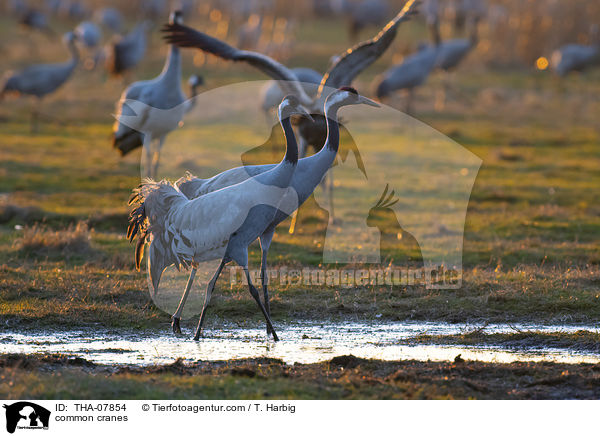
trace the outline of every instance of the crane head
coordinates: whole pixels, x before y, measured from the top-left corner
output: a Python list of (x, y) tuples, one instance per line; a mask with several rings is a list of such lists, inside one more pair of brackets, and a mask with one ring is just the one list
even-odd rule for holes
[(355, 88), (345, 86), (338, 89), (332, 92), (327, 98), (326, 102), (326, 106), (336, 105), (341, 106), (364, 104), (375, 107), (380, 107), (380, 105), (372, 100), (358, 94)]
[(314, 121), (312, 117), (308, 111), (301, 104), (299, 100), (296, 96), (292, 95), (288, 95), (283, 98), (279, 106), (279, 112), (278, 110), (280, 120), (286, 119), (293, 115), (299, 115), (304, 116), (308, 118), (312, 121)]

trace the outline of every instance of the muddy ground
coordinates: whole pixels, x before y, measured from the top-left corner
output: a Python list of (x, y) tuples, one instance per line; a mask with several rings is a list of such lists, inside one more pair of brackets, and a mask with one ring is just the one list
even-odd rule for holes
[(277, 359), (248, 359), (210, 362), (200, 361), (186, 365), (180, 360), (168, 365), (142, 367), (138, 366), (112, 366), (98, 365), (81, 358), (62, 355), (5, 355), (0, 358), (0, 396), (4, 398), (61, 399), (115, 399), (159, 399), (166, 398), (189, 399), (446, 399), (600, 399), (600, 365), (520, 362), (502, 364), (465, 361), (458, 355), (453, 362), (387, 361), (361, 359), (350, 355), (339, 356), (322, 363), (289, 365)]

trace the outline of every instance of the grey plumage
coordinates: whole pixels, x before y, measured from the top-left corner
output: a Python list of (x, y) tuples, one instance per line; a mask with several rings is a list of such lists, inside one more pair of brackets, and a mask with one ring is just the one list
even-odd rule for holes
[(450, 10), (450, 14), (452, 18), (454, 30), (458, 34), (462, 33), (469, 20), (475, 17), (481, 18), (486, 12), (486, 5), (484, 0), (454, 0), (449, 2)]
[(552, 68), (559, 76), (564, 76), (573, 71), (582, 71), (592, 66), (600, 64), (600, 45), (567, 44), (553, 52), (550, 60)]
[(94, 23), (90, 21), (83, 21), (75, 28), (74, 33), (77, 38), (84, 43), (87, 48), (96, 48), (101, 42), (102, 37), (102, 33), (99, 27)]
[(79, 58), (77, 50), (74, 43), (74, 35), (70, 32), (65, 35), (65, 40), (71, 53), (71, 58), (69, 61), (55, 64), (43, 64), (30, 66), (19, 72), (13, 74), (8, 77), (2, 90), (2, 94), (13, 92), (35, 96), (41, 98), (48, 94), (52, 93), (68, 80), (76, 66)]
[[(297, 95), (302, 104), (308, 107), (315, 113), (319, 113), (323, 107), (323, 91), (324, 87), (333, 88), (338, 88), (342, 86), (349, 86), (354, 78), (383, 54), (395, 38), (399, 24), (407, 20), (415, 12), (418, 2), (414, 0), (409, 0), (395, 18), (391, 21), (373, 38), (348, 49), (328, 71), (322, 78), (317, 95), (313, 98), (309, 97), (299, 84), (298, 79), (294, 72), (278, 62), (260, 53), (235, 48), (226, 43), (190, 27), (174, 24), (165, 25), (163, 29), (167, 42), (175, 44), (181, 47), (193, 47), (234, 62), (246, 62), (279, 82), (284, 93)], [(326, 136), (323, 131), (322, 139), (321, 146)]]
[[(118, 149), (124, 155), (140, 145), (140, 134), (143, 134), (143, 142), (148, 176), (156, 177), (160, 152), (166, 136), (171, 131), (177, 128), (187, 109), (186, 98), (181, 89), (181, 55), (178, 47), (171, 45), (161, 74), (152, 80), (135, 82), (124, 91), (118, 104), (117, 113), (117, 119), (114, 125), (113, 146)], [(170, 19), (174, 22), (182, 20), (180, 12), (175, 12)], [(153, 148), (154, 141), (158, 141), (157, 145)]]
[[(307, 114), (293, 95), (282, 100), (279, 110), (280, 121), (286, 137), (286, 153), (281, 162), (269, 170), (241, 182), (190, 200), (175, 186), (169, 183), (146, 181), (135, 191), (130, 203), (137, 204), (131, 215), (128, 237), (132, 240), (138, 234), (138, 245), (150, 242), (148, 262), (153, 291), (157, 291), (162, 272), (168, 265), (184, 266), (195, 265), (182, 298), (182, 302), (174, 315), (174, 329), (178, 329), (179, 318), (191, 286), (198, 262), (221, 258), (221, 263), (215, 275), (207, 287), (203, 309), (194, 339), (199, 339), (210, 298), (217, 279), (224, 265), (233, 260), (244, 268), (251, 293), (264, 315), (274, 339), (278, 340), (269, 316), (261, 302), (257, 291), (252, 284), (248, 271), (248, 245), (264, 232), (281, 206), (286, 211), (298, 204), (293, 199), (293, 191), (287, 189), (296, 168), (298, 157), (297, 146), (289, 118), (293, 114)], [(136, 248), (136, 263), (139, 268), (142, 249)]]
[[(134, 129), (123, 124), (122, 124), (116, 129), (121, 131), (118, 137), (114, 136), (113, 139), (113, 145), (123, 157), (134, 150), (143, 146), (144, 138), (144, 134)], [(196, 101), (195, 97), (197, 96), (199, 87), (204, 85), (204, 80), (201, 75), (192, 74), (188, 80), (189, 92), (189, 98), (186, 102), (187, 104), (185, 112), (186, 113), (192, 110), (196, 105)], [(120, 112), (120, 107), (117, 111)]]
[[(43, 64), (30, 66), (21, 71), (8, 76), (0, 92), (0, 98), (6, 94), (12, 93), (36, 96), (40, 100), (45, 96), (55, 91), (67, 81), (71, 76), (79, 60), (79, 55), (75, 43), (75, 36), (71, 31), (63, 36), (71, 54), (71, 59), (65, 62), (53, 64)], [(36, 110), (32, 115), (32, 128), (35, 129), (36, 115)]]
[[(457, 67), (462, 62), (469, 52), (475, 48), (478, 42), (478, 28), (479, 22), (484, 14), (485, 9), (482, 1), (476, 2), (472, 0), (465, 4), (466, 12), (467, 16), (464, 18), (467, 22), (469, 29), (469, 34), (468, 38), (461, 38), (446, 40), (439, 43), (439, 37), (437, 41), (439, 45), (436, 63), (436, 67), (446, 71), (450, 70)], [(435, 31), (439, 35), (439, 28)], [(439, 26), (438, 22), (435, 26)]]
[[(340, 108), (348, 105), (363, 104), (379, 106), (375, 103), (359, 95), (354, 89), (344, 87), (329, 95), (325, 102), (323, 112), (326, 116), (327, 124), (327, 138), (321, 150), (314, 155), (299, 160), (298, 165), (290, 182), (290, 186), (298, 196), (298, 207), (304, 203), (313, 192), (331, 166), (337, 154), (339, 145), (339, 127), (337, 119), (337, 113)], [(189, 198), (197, 198), (225, 187), (233, 185), (271, 170), (275, 165), (255, 165), (233, 168), (208, 179), (200, 179), (189, 176), (178, 181), (179, 190)], [(272, 220), (260, 235), (256, 236), (260, 238), (262, 254), (261, 261), (262, 282), (266, 311), (270, 314), (268, 290), (266, 278), (267, 256), (274, 233), (276, 227), (291, 214), (278, 209)]]
[(90, 12), (88, 8), (84, 4), (80, 2), (75, 0), (69, 1), (62, 1), (59, 13), (71, 20), (76, 21), (82, 20), (88, 16)]
[(408, 56), (400, 63), (392, 67), (385, 72), (376, 87), (376, 94), (379, 99), (388, 97), (395, 92), (401, 90), (408, 90), (408, 96), (405, 109), (408, 114), (411, 110), (411, 105), (415, 88), (424, 84), (436, 64), (440, 54), (441, 44), (439, 30), (439, 7), (438, 0), (427, 0), (423, 12), (427, 25), (431, 32), (434, 45), (420, 44), (417, 52)]
[[(272, 78), (278, 80), (284, 94), (291, 94), (297, 96), (305, 107), (309, 108), (311, 114), (317, 114), (315, 123), (310, 123), (305, 118), (298, 120), (302, 155), (312, 146), (317, 152), (324, 144), (327, 133), (327, 125), (322, 114), (323, 104), (325, 99), (324, 90), (350, 85), (356, 76), (373, 63), (387, 50), (396, 36), (399, 25), (410, 18), (414, 14), (419, 3), (417, 0), (408, 0), (402, 9), (376, 36), (345, 51), (323, 76), (315, 96), (311, 97), (305, 92), (294, 72), (280, 63), (263, 54), (246, 50), (240, 50), (220, 40), (186, 26), (176, 25), (167, 25), (162, 28), (167, 41), (182, 47), (193, 47), (227, 60), (247, 63), (258, 69)], [(329, 198), (333, 197), (331, 193), (333, 182), (330, 176)], [(333, 216), (333, 208), (330, 204), (330, 209)]]
[(123, 19), (122, 15), (119, 10), (111, 7), (108, 7), (97, 10), (94, 14), (94, 20), (110, 30), (115, 33), (121, 33), (123, 25)]
[(114, 75), (118, 75), (133, 68), (143, 59), (146, 49), (146, 31), (151, 23), (145, 21), (140, 23), (129, 33), (108, 47), (107, 62), (107, 70)]
[[(313, 69), (307, 68), (293, 68), (292, 70), (301, 84), (306, 94), (310, 97), (314, 97), (318, 90), (319, 85), (322, 79), (322, 75)], [(261, 105), (262, 110), (266, 112), (275, 107), (276, 107), (284, 96), (282, 90), (276, 82), (267, 83), (262, 90)]]
[(30, 9), (28, 8), (20, 12), (19, 23), (31, 29), (37, 30), (45, 33), (49, 35), (54, 35), (54, 33), (48, 24), (48, 20), (46, 15), (42, 12), (36, 9)]
[(406, 105), (406, 111), (408, 114), (411, 110), (411, 103), (415, 88), (422, 85), (427, 79), (435, 65), (437, 56), (437, 46), (426, 45), (421, 47), (418, 52), (406, 57), (403, 62), (391, 68), (385, 72), (382, 79), (378, 84), (376, 90), (376, 94), (379, 99), (385, 98), (399, 90), (407, 90), (409, 94)]

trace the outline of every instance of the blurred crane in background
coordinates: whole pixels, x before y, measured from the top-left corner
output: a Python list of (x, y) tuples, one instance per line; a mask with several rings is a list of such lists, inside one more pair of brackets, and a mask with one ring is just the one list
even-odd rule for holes
[[(157, 176), (160, 153), (167, 135), (178, 127), (190, 103), (186, 102), (186, 98), (181, 89), (181, 57), (180, 50), (176, 45), (171, 45), (161, 74), (152, 80), (135, 82), (124, 91), (118, 104), (116, 120), (113, 131), (113, 145), (123, 156), (143, 144), (145, 156), (146, 175), (153, 178)], [(182, 23), (181, 13), (177, 11), (171, 14), (170, 23)], [(192, 82), (192, 89), (196, 88), (202, 81)], [(153, 148), (154, 141), (158, 141), (157, 145)]]
[(150, 26), (150, 21), (145, 21), (140, 23), (128, 34), (121, 38), (116, 42), (111, 44), (107, 49), (108, 50), (106, 64), (108, 72), (114, 75), (121, 75), (134, 68), (143, 58), (145, 54), (147, 45), (146, 32)]
[(54, 92), (70, 78), (79, 60), (79, 54), (75, 42), (75, 35), (71, 31), (64, 35), (64, 40), (71, 54), (71, 59), (66, 62), (54, 64), (43, 64), (30, 66), (19, 72), (9, 75), (0, 91), (0, 99), (6, 94), (12, 93), (36, 96), (37, 102), (32, 110), (31, 125), (32, 132), (37, 131), (37, 122), (41, 101), (45, 96)]

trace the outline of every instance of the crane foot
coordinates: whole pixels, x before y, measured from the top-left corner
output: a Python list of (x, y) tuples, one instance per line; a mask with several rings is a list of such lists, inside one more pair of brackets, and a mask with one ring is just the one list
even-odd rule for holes
[(180, 318), (178, 317), (173, 316), (171, 324), (172, 328), (174, 334), (181, 334), (180, 322)]
[(198, 329), (195, 334), (194, 338), (192, 339), (195, 341), (199, 341), (199, 340), (202, 335), (202, 330), (200, 329)]

